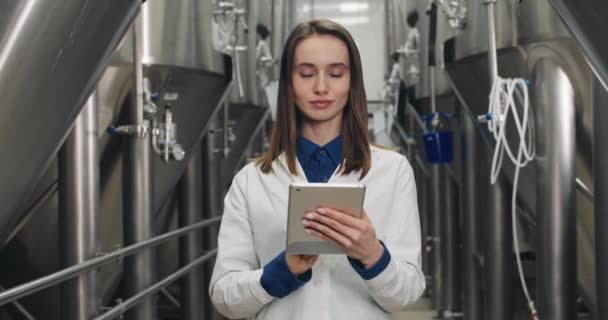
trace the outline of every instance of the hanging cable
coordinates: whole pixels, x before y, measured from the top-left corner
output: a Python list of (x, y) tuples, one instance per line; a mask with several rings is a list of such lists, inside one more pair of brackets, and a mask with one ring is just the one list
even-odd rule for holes
[[(528, 304), (531, 318), (535, 320), (539, 319), (534, 302), (531, 298), (525, 280), (522, 266), (518, 241), (516, 210), (516, 202), (520, 170), (535, 158), (535, 148), (533, 134), (530, 129), (529, 118), (530, 110), (528, 89), (526, 81), (520, 78), (512, 79), (504, 79), (497, 76), (493, 84), (489, 98), (489, 113), (483, 116), (488, 122), (488, 128), (496, 140), (496, 144), (492, 161), (491, 176), (491, 183), (495, 184), (499, 175), (505, 154), (505, 152), (515, 167), (511, 207), (512, 213), (513, 242), (520, 282)], [(513, 119), (517, 131), (518, 141), (517, 156), (513, 151), (507, 141), (506, 126), (508, 118)], [(519, 91), (523, 97), (523, 103), (521, 114), (517, 107), (515, 95)]]

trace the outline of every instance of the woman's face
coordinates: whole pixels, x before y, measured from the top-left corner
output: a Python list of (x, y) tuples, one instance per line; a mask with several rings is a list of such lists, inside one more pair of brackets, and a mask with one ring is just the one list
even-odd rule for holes
[(303, 114), (306, 121), (325, 122), (339, 119), (341, 122), (343, 110), (348, 100), (350, 85), (350, 65), (348, 49), (345, 43), (335, 36), (329, 35), (313, 35), (301, 41), (295, 49), (294, 64), (292, 80), (296, 103), (298, 108)]

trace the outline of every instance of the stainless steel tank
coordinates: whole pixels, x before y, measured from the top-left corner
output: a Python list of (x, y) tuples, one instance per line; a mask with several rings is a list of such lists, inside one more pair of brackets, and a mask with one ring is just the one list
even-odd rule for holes
[(110, 61), (111, 56), (139, 7), (139, 1), (131, 0), (90, 1), (68, 0), (59, 2), (36, 0), (10, 0), (0, 2), (0, 93), (2, 100), (0, 111), (0, 149), (4, 150), (0, 170), (0, 201), (3, 205), (0, 209), (0, 247), (2, 247), (24, 208), (28, 199), (44, 173), (102, 73)]
[[(543, 59), (554, 61), (565, 73), (573, 87), (576, 106), (576, 177), (592, 189), (591, 170), (592, 140), (592, 121), (591, 84), (593, 74), (581, 52), (548, 0), (542, 1), (496, 1), (496, 35), (498, 51), (498, 74), (503, 77), (521, 77), (530, 79), (537, 62)], [(488, 33), (486, 8), (482, 1), (467, 1), (468, 9), (468, 20), (466, 29), (456, 36), (456, 61), (446, 66), (450, 81), (465, 108), (473, 116), (486, 113), (491, 83), (488, 74)], [(592, 203), (584, 196), (577, 196), (578, 288), (586, 304), (592, 308), (595, 303), (595, 289), (593, 263), (593, 220)], [(531, 164), (522, 172), (519, 184), (520, 206), (532, 212), (532, 221), (537, 203), (548, 201), (544, 198), (538, 198), (535, 190), (536, 180), (536, 164)], [(493, 148), (494, 143), (485, 126), (481, 126), (479, 132), (485, 136), (485, 148), (489, 153)], [(510, 164), (503, 169), (508, 179), (512, 182), (513, 168)], [(514, 136), (508, 136), (512, 146), (517, 142)], [(532, 110), (537, 110), (537, 106), (531, 105)]]
[(601, 14), (606, 12), (608, 8), (606, 1), (598, 0), (586, 1), (583, 6), (578, 1), (566, 0), (551, 0), (550, 2), (559, 14), (575, 38), (590, 62), (594, 71), (598, 76), (605, 88), (608, 83), (608, 63), (606, 63), (606, 59), (608, 51), (603, 33), (606, 29), (606, 19), (602, 19)]
[[(212, 1), (197, 0), (193, 1), (174, 1), (148, 0), (142, 6), (143, 32), (143, 53), (142, 62), (146, 65), (165, 65), (219, 72), (223, 72), (223, 61), (220, 53), (214, 51), (212, 44), (212, 37), (213, 5)], [(132, 62), (132, 37), (127, 35), (120, 49), (116, 54), (115, 61)]]

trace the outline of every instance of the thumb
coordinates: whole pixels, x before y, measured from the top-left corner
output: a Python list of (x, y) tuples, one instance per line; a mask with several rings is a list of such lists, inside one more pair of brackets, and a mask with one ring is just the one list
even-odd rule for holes
[(318, 259), (318, 255), (310, 255), (305, 258), (307, 263), (313, 263)]
[(362, 220), (366, 221), (371, 223), (371, 221), (368, 216), (365, 210), (362, 210), (361, 217)]

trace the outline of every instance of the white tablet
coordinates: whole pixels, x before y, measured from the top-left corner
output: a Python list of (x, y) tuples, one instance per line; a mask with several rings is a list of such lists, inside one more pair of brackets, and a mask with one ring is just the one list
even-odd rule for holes
[(341, 248), (336, 245), (306, 233), (302, 221), (306, 212), (312, 211), (321, 206), (325, 206), (336, 208), (349, 209), (350, 212), (355, 212), (359, 217), (362, 212), (365, 192), (365, 186), (361, 184), (339, 184), (317, 183), (294, 183), (290, 185), (289, 192), (286, 252), (292, 254), (339, 254), (344, 252)]

